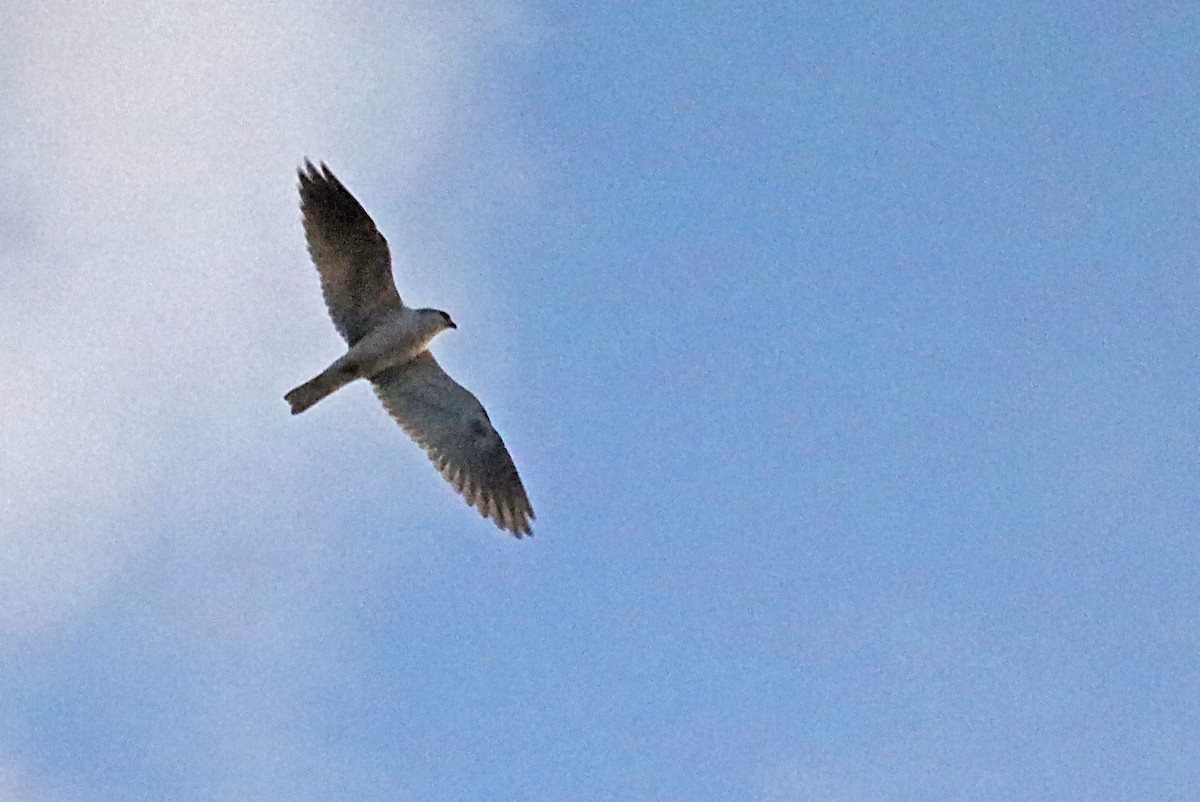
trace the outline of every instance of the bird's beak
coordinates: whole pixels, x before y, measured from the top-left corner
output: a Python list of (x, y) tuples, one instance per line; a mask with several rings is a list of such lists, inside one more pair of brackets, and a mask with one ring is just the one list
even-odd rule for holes
[(451, 319), (448, 323), (448, 327), (453, 329), (457, 329), (457, 326)]

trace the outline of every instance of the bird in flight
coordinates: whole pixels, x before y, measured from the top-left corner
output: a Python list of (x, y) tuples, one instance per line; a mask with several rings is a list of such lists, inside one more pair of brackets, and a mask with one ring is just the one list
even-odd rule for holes
[(330, 318), (349, 348), (322, 373), (285, 394), (293, 414), (299, 414), (353, 380), (367, 378), (386, 410), (426, 452), (445, 479), (482, 515), (519, 538), (533, 533), (529, 521), (536, 518), (511, 456), (478, 399), (444, 372), (427, 347), (438, 333), (457, 327), (445, 311), (405, 306), (394, 284), (388, 245), (365, 210), (323, 162), (318, 169), (308, 159), (298, 172), (301, 211), (311, 257), (317, 268)]

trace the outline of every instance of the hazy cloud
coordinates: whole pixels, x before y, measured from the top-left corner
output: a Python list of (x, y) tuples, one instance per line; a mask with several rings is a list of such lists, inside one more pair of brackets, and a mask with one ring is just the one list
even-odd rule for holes
[[(520, 16), (503, 3), (456, 5), (453, 12), (433, 3), (385, 3), (352, 8), (332, 3), (144, 3), (98, 2), (27, 4), (2, 35), (4, 94), (18, 125), (4, 127), (0, 146), (11, 169), (1, 180), (0, 352), (7, 390), (0, 401), (1, 571), (0, 630), (35, 631), (86, 602), (148, 533), (126, 523), (130, 509), (159, 499), (161, 477), (231, 450), (251, 449), (249, 431), (268, 443), (274, 435), (254, 423), (255, 412), (331, 354), (314, 278), (302, 269), (307, 261), (295, 206), (293, 171), (300, 157), (328, 158), (363, 185), (369, 177), (385, 182), (376, 197), (416, 196), (474, 102), (472, 80), (489, 55), (523, 37)], [(191, 479), (202, 486), (205, 470), (190, 470)]]

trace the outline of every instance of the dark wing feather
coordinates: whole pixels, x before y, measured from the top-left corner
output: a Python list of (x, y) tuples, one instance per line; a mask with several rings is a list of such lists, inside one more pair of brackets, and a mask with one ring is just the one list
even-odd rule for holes
[(330, 316), (339, 333), (351, 345), (363, 337), (389, 312), (402, 308), (402, 303), (393, 280), (389, 250), (386, 241), (361, 205), (322, 162), (319, 169), (306, 159), (304, 168), (298, 171), (303, 222), (312, 258), (319, 272), (324, 296)]
[(376, 393), (387, 410), (416, 442), (423, 447), (439, 471), (471, 505), (501, 528), (519, 537), (533, 533), (528, 520), (536, 518), (510, 455), (477, 398), (447, 375), (429, 352), (425, 352), (408, 363), (382, 371), (371, 378)]

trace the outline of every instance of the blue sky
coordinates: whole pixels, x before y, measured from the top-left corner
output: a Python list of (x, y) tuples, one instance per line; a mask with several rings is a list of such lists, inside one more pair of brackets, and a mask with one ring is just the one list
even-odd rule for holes
[[(20, 802), (115, 800), (526, 800), (1191, 799), (1200, 794), (1200, 538), (1200, 329), (1193, 311), (1200, 295), (1200, 13), (1186, 4), (744, 4), (406, 3), (140, 4), (90, 2), (19, 4), (0, 40), (0, 78), (10, 121), (0, 135), (0, 360), (6, 378), (0, 418), (0, 796)], [(298, 224), (293, 171), (304, 156), (329, 161), (388, 236), (406, 300), (449, 310), (461, 327), (434, 345), (442, 365), (483, 399), (516, 458), (538, 515), (533, 540), (515, 542), (467, 509), (360, 385), (293, 419), (281, 395), (339, 354)]]

